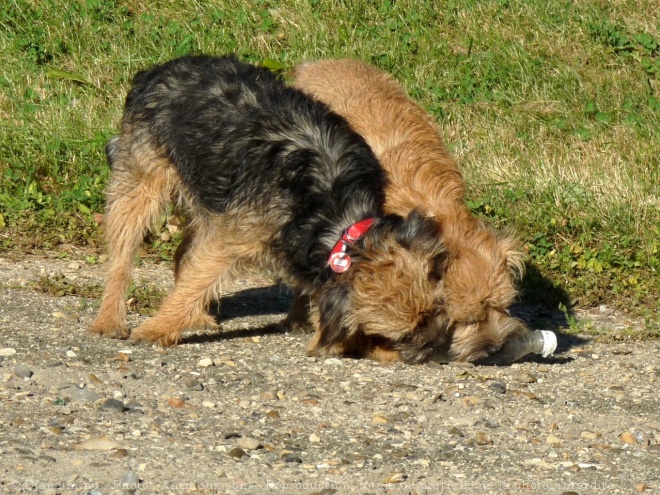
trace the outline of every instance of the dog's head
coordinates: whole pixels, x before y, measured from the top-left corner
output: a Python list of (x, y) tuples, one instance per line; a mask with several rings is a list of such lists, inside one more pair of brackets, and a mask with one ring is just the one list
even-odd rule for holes
[(450, 323), (451, 343), (448, 349), (448, 358), (458, 361), (478, 362), (491, 359), (502, 349), (505, 343), (526, 330), (522, 322), (509, 316), (508, 309), (517, 297), (517, 284), (524, 272), (524, 260), (519, 248), (519, 242), (510, 232), (496, 232), (484, 226), (476, 226), (448, 243), (451, 254), (438, 275), (442, 285), (446, 310)]
[(340, 347), (341, 351), (360, 353), (360, 349), (346, 348), (359, 336), (363, 341), (376, 340), (388, 343), (390, 347), (399, 350), (402, 360), (409, 362), (427, 361), (437, 346), (443, 343), (448, 321), (443, 303), (442, 288), (437, 277), (447, 259), (447, 252), (441, 241), (437, 223), (414, 212), (405, 218), (395, 215), (389, 215), (378, 220), (360, 242), (350, 247), (348, 253), (352, 259), (352, 265), (346, 272), (338, 275), (319, 292), (312, 318), (319, 333), (317, 347), (322, 348)]

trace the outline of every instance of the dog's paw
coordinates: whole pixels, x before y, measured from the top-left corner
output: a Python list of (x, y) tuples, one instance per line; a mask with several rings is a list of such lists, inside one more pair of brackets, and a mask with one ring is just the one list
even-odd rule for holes
[(294, 320), (287, 317), (278, 324), (278, 325), (284, 332), (288, 333), (309, 334), (314, 332), (314, 328), (312, 324), (306, 320)]
[(95, 321), (88, 329), (88, 333), (105, 338), (120, 339), (127, 339), (129, 335), (129, 330), (125, 325), (119, 322), (103, 322)]
[(153, 322), (152, 320), (147, 320), (146, 322), (133, 330), (130, 335), (130, 339), (135, 342), (139, 342), (154, 343), (163, 346), (171, 346), (177, 344), (181, 337), (181, 330), (174, 330), (170, 327)]

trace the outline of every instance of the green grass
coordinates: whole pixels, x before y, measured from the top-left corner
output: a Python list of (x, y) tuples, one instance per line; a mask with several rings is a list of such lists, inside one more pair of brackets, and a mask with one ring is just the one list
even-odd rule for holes
[[(525, 300), (547, 300), (547, 279), (578, 305), (612, 304), (645, 316), (657, 329), (660, 257), (660, 21), (655, 0), (606, 2), (592, 0), (578, 2), (533, 0), (394, 1), (288, 0), (283, 2), (221, 0), (155, 2), (83, 0), (7, 0), (0, 7), (0, 249), (6, 253), (38, 249), (55, 254), (78, 248), (94, 252), (102, 245), (93, 213), (102, 212), (103, 188), (108, 176), (102, 146), (116, 131), (128, 85), (135, 71), (186, 53), (235, 53), (245, 60), (288, 69), (300, 60), (330, 57), (357, 57), (392, 72), (437, 119), (447, 142), (466, 174), (472, 209), (498, 227), (513, 226), (525, 240), (535, 275), (526, 279)], [(173, 247), (156, 236), (156, 254), (168, 259)]]

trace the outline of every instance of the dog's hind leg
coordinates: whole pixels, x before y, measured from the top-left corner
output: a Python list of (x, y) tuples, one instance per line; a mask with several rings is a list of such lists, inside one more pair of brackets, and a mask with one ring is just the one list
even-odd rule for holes
[(257, 255), (260, 249), (260, 245), (222, 228), (224, 221), (216, 218), (215, 220), (202, 220), (207, 225), (195, 227), (196, 232), (185, 249), (185, 255), (179, 261), (174, 289), (164, 300), (156, 315), (132, 331), (131, 340), (153, 342), (166, 346), (176, 344), (179, 340), (184, 329), (191, 328), (216, 327), (216, 320), (207, 311), (209, 304), (217, 295), (222, 282), (232, 274), (240, 261)]
[(129, 335), (126, 326), (126, 305), (125, 298), (130, 283), (133, 261), (139, 247), (147, 231), (160, 217), (170, 200), (175, 181), (175, 172), (170, 162), (160, 157), (148, 146), (133, 145), (131, 150), (123, 149), (119, 138), (115, 138), (108, 144), (107, 151), (112, 170), (107, 192), (106, 214), (104, 219), (109, 258), (106, 284), (99, 312), (88, 331), (105, 337), (125, 338)]

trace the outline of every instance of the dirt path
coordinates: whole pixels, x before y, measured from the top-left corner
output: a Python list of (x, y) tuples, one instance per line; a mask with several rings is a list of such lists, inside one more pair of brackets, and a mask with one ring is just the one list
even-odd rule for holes
[[(18, 261), (0, 260), (0, 493), (91, 494), (147, 493), (302, 494), (613, 494), (660, 493), (660, 341), (632, 342), (624, 339), (608, 344), (560, 335), (560, 352), (554, 359), (529, 361), (502, 368), (428, 365), (424, 366), (382, 365), (366, 361), (309, 358), (304, 354), (308, 336), (278, 333), (272, 324), (283, 318), (288, 292), (257, 278), (236, 285), (224, 302), (223, 332), (189, 335), (181, 346), (165, 350), (121, 341), (101, 340), (85, 334), (95, 310), (80, 297), (52, 297), (29, 288), (41, 276), (63, 273), (72, 284), (103, 283), (103, 268), (72, 261), (28, 259)], [(619, 330), (636, 323), (606, 309), (581, 316), (594, 319), (597, 328), (607, 325)], [(145, 266), (138, 271), (139, 278), (169, 286), (172, 277), (166, 266)]]

